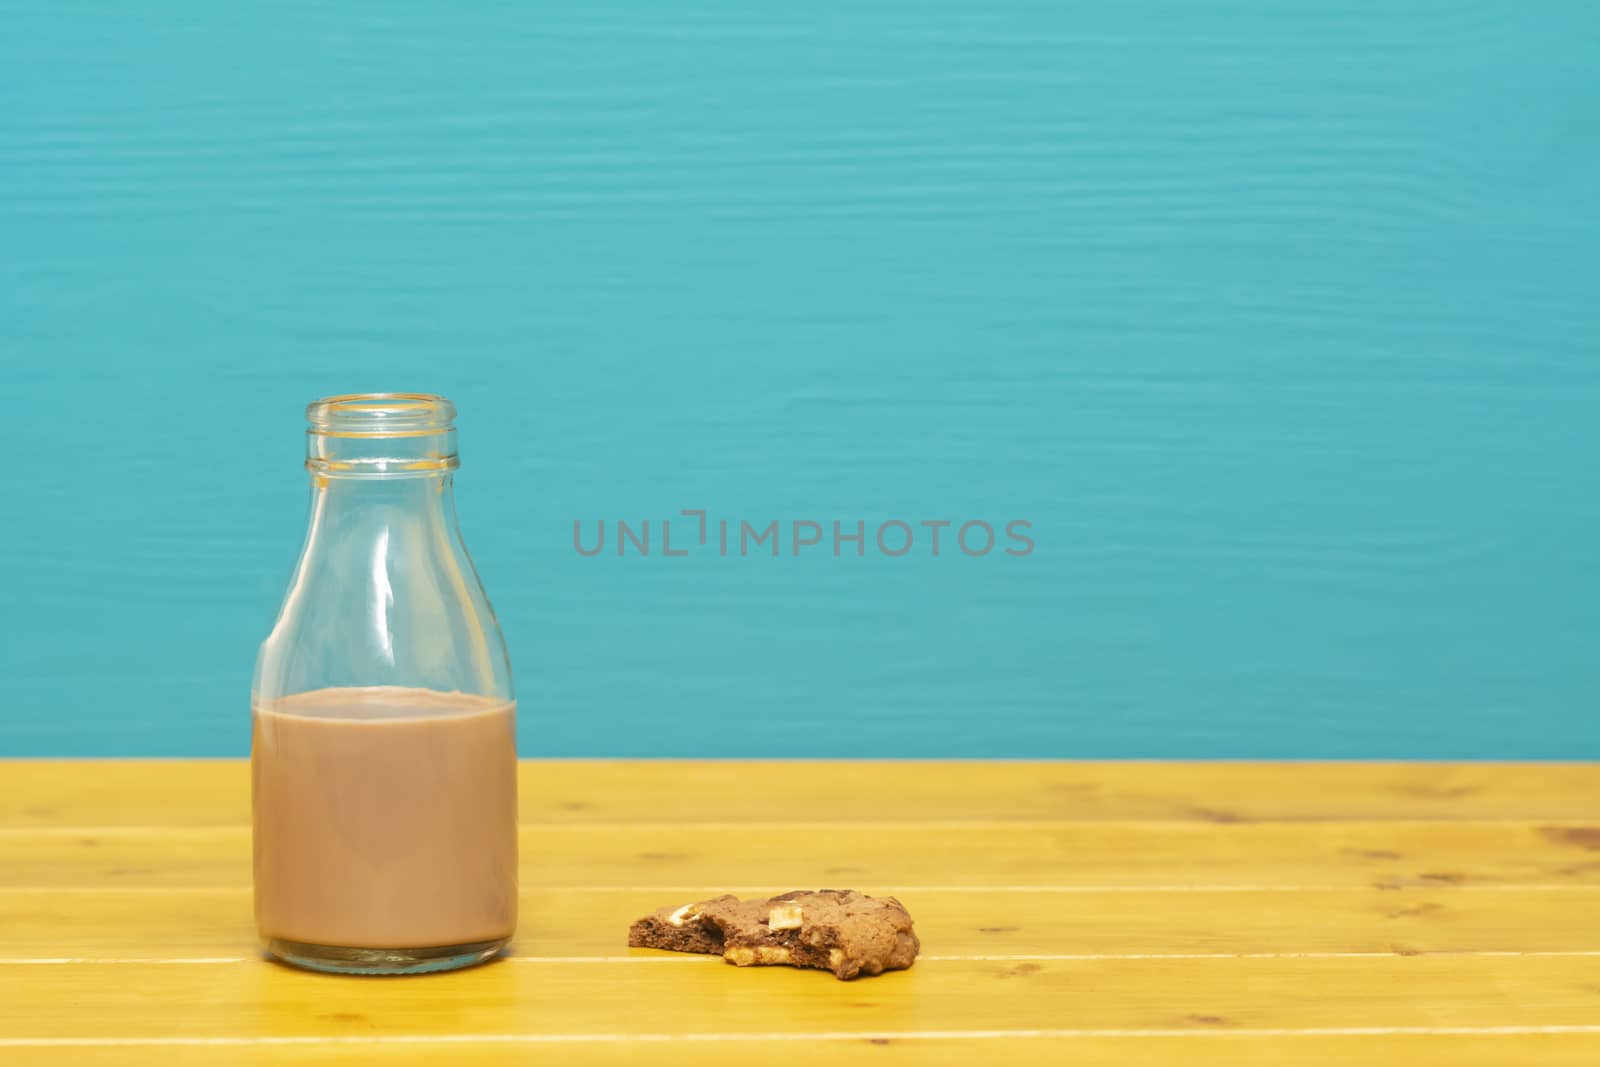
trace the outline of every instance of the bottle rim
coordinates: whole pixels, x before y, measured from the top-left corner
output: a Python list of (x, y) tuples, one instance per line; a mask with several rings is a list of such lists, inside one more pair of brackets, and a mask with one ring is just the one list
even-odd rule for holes
[(308, 433), (315, 436), (370, 438), (395, 438), (437, 434), (452, 428), (456, 413), (455, 406), (445, 397), (435, 394), (412, 392), (344, 393), (319, 399), (306, 406)]
[(452, 402), (436, 394), (390, 392), (345, 394), (321, 398), (307, 406), (307, 469), (320, 478), (398, 478), (450, 472), (458, 467), (454, 421), (456, 410)]

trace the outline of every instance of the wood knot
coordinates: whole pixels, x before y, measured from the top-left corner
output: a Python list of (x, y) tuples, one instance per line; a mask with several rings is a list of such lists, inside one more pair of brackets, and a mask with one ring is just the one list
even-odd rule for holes
[(1539, 833), (1551, 842), (1592, 851), (1600, 851), (1600, 827), (1541, 827)]

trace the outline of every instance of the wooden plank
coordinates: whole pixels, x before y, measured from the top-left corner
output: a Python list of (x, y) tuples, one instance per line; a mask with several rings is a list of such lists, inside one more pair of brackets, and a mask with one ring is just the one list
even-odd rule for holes
[[(1021, 892), (1001, 895), (971, 892), (905, 894), (928, 955), (1051, 954), (1338, 953), (1600, 952), (1600, 926), (1593, 921), (1600, 903), (1592, 892), (1513, 891), (1473, 893), (1444, 888), (1388, 893), (1364, 889), (1293, 892)], [(224, 892), (60, 892), (48, 889), (0, 892), (0, 966), (12, 960), (254, 958), (256, 944), (249, 895), (243, 888)], [(522, 894), (522, 921), (513, 954), (538, 958), (627, 956), (624, 932), (632, 919), (676, 898), (657, 890), (570, 893), (530, 889)], [(645, 960), (680, 958), (639, 951)]]
[[(751, 770), (734, 765), (525, 764), (522, 925), (512, 958), (473, 972), (400, 982), (321, 978), (259, 961), (251, 921), (245, 764), (0, 764), (0, 1061), (36, 1063), (357, 1063), (378, 1054), (395, 1063), (630, 1062), (814, 1062), (819, 1055), (848, 1064), (1012, 1062), (1262, 1064), (1593, 1062), (1600, 1046), (1600, 930), (1592, 921), (1600, 886), (1600, 833), (1588, 822), (1591, 769), (1572, 767), (1560, 787), (1534, 793), (1537, 818), (1510, 819), (1475, 805), (1523, 779), (1454, 777), (1481, 768), (1398, 768), (1426, 773), (1412, 780), (1347, 777), (1349, 766), (1305, 767), (1307, 783), (1259, 775), (1260, 802), (1219, 804), (1192, 790), (1223, 787), (1182, 766), (1091, 765), (1107, 779), (1071, 777), (1088, 767), (1015, 765), (796, 765), (826, 787), (827, 804), (796, 811), (728, 804), (714, 793)], [(780, 889), (822, 881), (899, 893), (917, 916), (927, 955), (911, 972), (849, 984), (787, 970), (737, 971), (715, 960), (625, 949), (626, 922), (652, 906), (725, 889)], [(1315, 787), (1326, 770), (1330, 797), (1372, 817), (1336, 820)], [(802, 803), (803, 786), (784, 777), (762, 797)], [(156, 823), (129, 821), (114, 806), (118, 790)], [(842, 774), (881, 771), (850, 801)], [(1160, 790), (1116, 775), (1146, 769)]]
[[(850, 821), (865, 817), (888, 821), (1044, 820), (1174, 820), (1212, 822), (1297, 820), (1476, 819), (1580, 820), (1600, 817), (1600, 764), (1197, 763), (761, 762), (596, 760), (592, 761), (524, 761), (521, 768), (522, 820), (529, 823), (577, 824), (692, 822)], [(0, 826), (240, 826), (249, 822), (248, 765), (240, 760), (154, 761), (0, 760)]]
[[(1594, 1026), (1600, 1001), (1593, 958), (1419, 957), (1382, 959), (999, 961), (949, 962), (851, 983), (788, 968), (654, 967), (604, 963), (561, 970), (558, 980), (547, 968), (505, 963), (419, 980), (389, 981), (318, 976), (270, 964), (0, 968), (0, 1032), (8, 1039), (423, 1035), (521, 1034), (628, 1035), (980, 1032), (1042, 1029), (1168, 1031), (1385, 1027)], [(153, 1010), (152, 991), (169, 1007)]]
[[(905, 824), (745, 828), (713, 825), (696, 827), (528, 826), (521, 833), (523, 887), (661, 887), (668, 895), (835, 885), (911, 892), (920, 887), (1257, 886), (1300, 888), (1490, 887), (1512, 885), (1600, 886), (1599, 831), (1591, 827), (1490, 822), (1392, 823), (1103, 823), (944, 825), (935, 832), (911, 832)], [(132, 827), (99, 831), (26, 829), (0, 833), (0, 886), (40, 888), (245, 887), (250, 882), (248, 829), (241, 827), (146, 830)]]
[(573, 1067), (627, 1067), (645, 1060), (656, 1065), (814, 1067), (820, 1056), (838, 1067), (968, 1067), (972, 1064), (1069, 1063), (1076, 1067), (1126, 1067), (1131, 1064), (1181, 1064), (1190, 1067), (1339, 1067), (1394, 1064), (1409, 1067), (1506, 1067), (1511, 1064), (1536, 1064), (1540, 1067), (1591, 1067), (1600, 1060), (1600, 1033), (1535, 1033), (1509, 1032), (1372, 1034), (1363, 1033), (1124, 1035), (1104, 1037), (910, 1038), (902, 1036), (803, 1042), (776, 1042), (756, 1039), (689, 1043), (571, 1043), (559, 1045), (458, 1043), (417, 1045), (356, 1043), (274, 1046), (179, 1047), (171, 1046), (25, 1048), (29, 1067), (145, 1067), (156, 1058), (166, 1067), (281, 1067), (285, 1065), (343, 1065), (371, 1063), (376, 1056), (392, 1067), (522, 1067), (531, 1062), (556, 1062)]

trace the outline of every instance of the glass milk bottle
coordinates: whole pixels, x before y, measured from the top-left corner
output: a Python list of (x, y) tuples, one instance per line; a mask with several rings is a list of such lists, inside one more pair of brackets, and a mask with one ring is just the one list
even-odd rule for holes
[(309, 405), (307, 465), (312, 483), (308, 534), (276, 623), (259, 650), (252, 696), (252, 755), (255, 915), (266, 951), (291, 964), (332, 972), (390, 974), (447, 970), (489, 960), (508, 942), (516, 923), (517, 885), (515, 707), (508, 658), (495, 616), (461, 539), (454, 508), (451, 479), (458, 464), (451, 402), (433, 395), (388, 393), (336, 396)]

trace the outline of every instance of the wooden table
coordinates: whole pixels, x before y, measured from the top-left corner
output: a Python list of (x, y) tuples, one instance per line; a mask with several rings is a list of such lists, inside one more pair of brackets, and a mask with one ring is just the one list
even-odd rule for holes
[[(251, 926), (247, 766), (233, 761), (103, 762), (0, 761), (0, 1063), (19, 1064), (511, 1063), (884, 1064), (974, 1063), (1367, 1065), (1372, 1064), (1600, 1064), (1600, 765), (526, 762), (522, 769), (522, 927), (510, 958), (468, 972), (406, 979), (337, 978), (294, 971), (259, 959)], [(912, 970), (848, 983), (787, 968), (735, 969), (714, 959), (626, 949), (627, 922), (654, 907), (725, 891), (762, 893), (804, 886), (852, 887), (898, 895), (914, 913), (926, 953)]]

